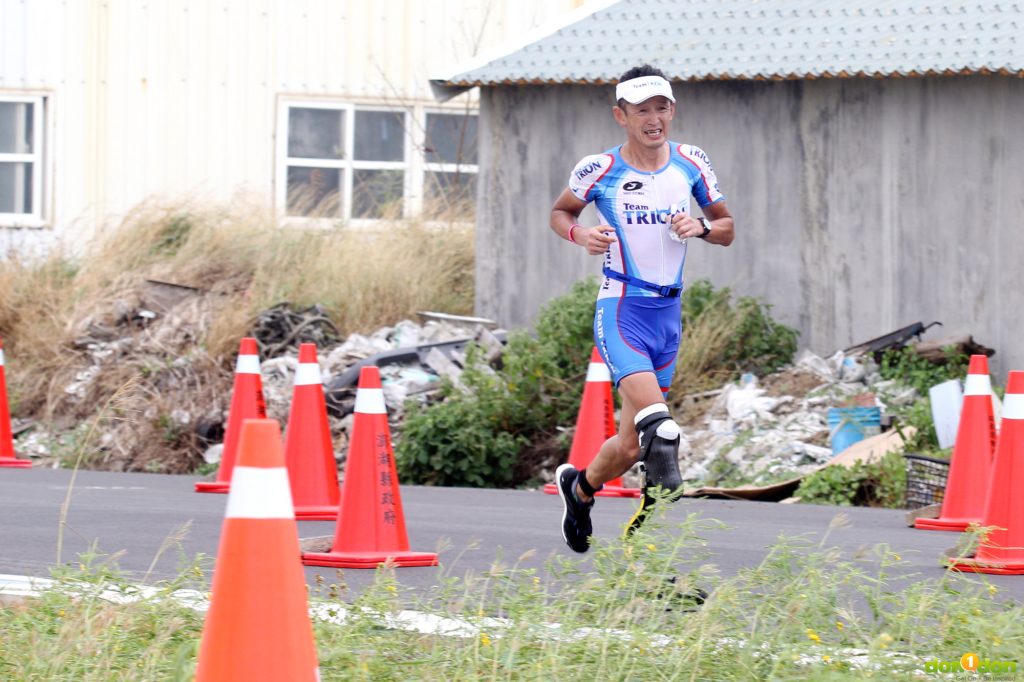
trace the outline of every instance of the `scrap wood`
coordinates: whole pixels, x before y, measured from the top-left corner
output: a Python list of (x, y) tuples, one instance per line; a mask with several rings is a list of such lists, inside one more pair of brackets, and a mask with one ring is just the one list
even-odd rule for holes
[(914, 527), (916, 519), (937, 519), (941, 514), (941, 503), (937, 503), (908, 511), (905, 516), (905, 522), (908, 527)]
[(970, 334), (962, 334), (929, 341), (923, 341), (910, 344), (910, 347), (914, 349), (918, 355), (934, 363), (942, 363), (947, 361), (949, 356), (945, 349), (950, 348), (954, 354), (958, 353), (966, 355), (984, 354), (989, 357), (995, 354), (995, 350), (976, 342)]
[(863, 353), (879, 354), (886, 350), (901, 348), (914, 338), (920, 339), (920, 337), (929, 327), (937, 325), (941, 326), (942, 322), (934, 321), (927, 325), (920, 321), (842, 350), (847, 357)]
[(314, 536), (316, 537), (302, 538), (299, 539), (300, 549), (301, 552), (330, 552), (333, 545), (334, 536)]
[(33, 428), (37, 423), (35, 419), (28, 418), (23, 420), (14, 420), (12, 423), (12, 436), (17, 436)]
[(416, 314), (424, 320), (435, 320), (472, 326), (481, 325), (489, 328), (493, 328), (497, 326), (497, 322), (491, 319), (487, 318), (452, 314), (433, 311), (418, 311)]
[(485, 362), (490, 365), (495, 365), (502, 357), (505, 349), (502, 341), (483, 325), (479, 325), (473, 337), (473, 341), (483, 349)]
[[(822, 465), (807, 474), (780, 482), (764, 486), (756, 486), (747, 484), (731, 488), (717, 487), (705, 487), (684, 489), (683, 497), (705, 497), (774, 502), (781, 501), (792, 496), (805, 476), (830, 466), (840, 466), (851, 467), (858, 463), (875, 463), (890, 452), (902, 450), (904, 443), (903, 438), (897, 430), (890, 430), (855, 443)], [(909, 438), (914, 432), (913, 427), (905, 427), (903, 430)]]
[(142, 303), (141, 307), (152, 310), (164, 315), (181, 302), (195, 296), (203, 294), (206, 290), (195, 286), (151, 278), (143, 279)]

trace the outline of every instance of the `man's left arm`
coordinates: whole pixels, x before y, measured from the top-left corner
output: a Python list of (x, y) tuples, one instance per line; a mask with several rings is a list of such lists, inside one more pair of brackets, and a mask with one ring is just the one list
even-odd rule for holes
[(710, 243), (724, 246), (728, 246), (733, 242), (735, 234), (733, 218), (727, 208), (724, 199), (704, 207), (702, 210), (709, 223), (711, 230), (703, 240)]
[(703, 238), (704, 226), (702, 221), (686, 213), (677, 213), (672, 217), (671, 229), (681, 238), (699, 237), (710, 243), (725, 246), (730, 245), (734, 238), (734, 226), (733, 219), (726, 206), (723, 199), (706, 206), (702, 209), (710, 230)]

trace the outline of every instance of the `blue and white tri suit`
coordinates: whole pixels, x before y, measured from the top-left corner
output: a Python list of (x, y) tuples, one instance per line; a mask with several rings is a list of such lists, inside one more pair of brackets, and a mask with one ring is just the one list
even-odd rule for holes
[[(617, 385), (624, 376), (643, 371), (654, 371), (664, 394), (670, 386), (681, 334), (680, 292), (683, 286), (683, 268), (688, 246), (668, 236), (672, 210), (690, 213), (690, 196), (694, 197), (701, 209), (724, 199), (709, 159), (703, 150), (695, 146), (670, 142), (669, 162), (657, 171), (641, 171), (628, 165), (621, 156), (621, 146), (582, 159), (573, 169), (569, 183), (570, 190), (581, 202), (594, 202), (602, 223), (614, 227), (617, 240), (605, 254), (603, 271), (605, 275), (599, 291), (594, 323), (595, 342)], [(635, 283), (620, 281), (623, 275)]]

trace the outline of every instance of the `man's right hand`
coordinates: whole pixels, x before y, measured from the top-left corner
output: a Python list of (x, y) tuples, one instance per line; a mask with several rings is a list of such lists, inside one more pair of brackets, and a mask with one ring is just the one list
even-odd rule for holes
[[(613, 227), (606, 225), (600, 225), (595, 227), (585, 228), (585, 241), (583, 243), (589, 255), (603, 255), (613, 243), (617, 242)], [(581, 237), (577, 232), (577, 240)]]

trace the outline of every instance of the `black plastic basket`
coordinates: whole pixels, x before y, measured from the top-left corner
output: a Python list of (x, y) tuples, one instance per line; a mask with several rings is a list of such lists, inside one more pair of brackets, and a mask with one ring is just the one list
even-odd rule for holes
[(915, 509), (942, 502), (947, 480), (949, 465), (947, 460), (915, 454), (904, 454), (907, 478), (906, 497), (906, 508)]

